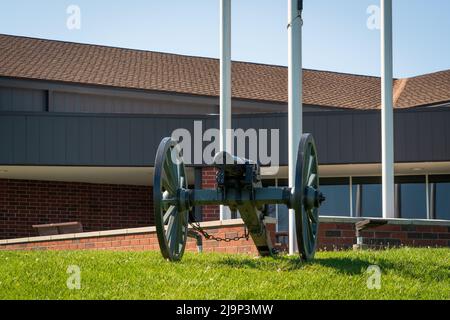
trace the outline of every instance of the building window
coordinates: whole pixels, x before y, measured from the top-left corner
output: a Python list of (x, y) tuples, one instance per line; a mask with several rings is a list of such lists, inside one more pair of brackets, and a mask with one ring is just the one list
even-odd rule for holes
[(426, 178), (425, 176), (401, 176), (396, 178), (396, 204), (397, 216), (407, 219), (427, 219)]
[[(382, 190), (381, 177), (355, 177), (351, 178), (320, 178), (320, 189), (326, 198), (319, 211), (320, 216), (365, 217), (382, 218)], [(450, 175), (443, 175), (439, 176), (428, 176), (428, 195), (429, 206), (427, 206), (427, 176), (395, 176), (395, 196), (396, 216), (405, 219), (429, 219), (450, 220)], [(282, 204), (269, 208), (270, 216), (276, 217), (278, 222), (277, 231), (287, 231), (289, 222), (288, 215), (288, 208)], [(264, 186), (288, 186), (288, 181), (284, 179), (262, 181)]]
[[(289, 229), (289, 211), (287, 206), (283, 205), (268, 205), (268, 215), (277, 219), (277, 232), (287, 232)], [(262, 181), (263, 187), (288, 187), (288, 179), (266, 179)]]
[(359, 177), (357, 178), (353, 178), (353, 184), (352, 188), (353, 198), (353, 209), (357, 217), (382, 217), (382, 196), (381, 177)]
[(278, 219), (278, 224), (277, 231), (280, 232), (287, 232), (289, 229), (289, 211), (287, 206), (285, 205), (277, 205), (277, 207), (278, 213), (277, 211)]
[(442, 220), (450, 220), (450, 175), (445, 175), (441, 176), (429, 176), (429, 185), (430, 205), (431, 217), (435, 219)]
[(320, 190), (324, 195), (326, 197), (326, 201), (322, 205), (319, 211), (321, 216), (350, 216), (350, 178), (321, 178), (320, 181)]

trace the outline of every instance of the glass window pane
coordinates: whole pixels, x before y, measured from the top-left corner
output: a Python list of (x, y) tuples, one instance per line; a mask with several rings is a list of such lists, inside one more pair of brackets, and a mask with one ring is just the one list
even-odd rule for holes
[(267, 205), (267, 213), (269, 217), (276, 218), (276, 205), (272, 204), (268, 204), (270, 205)]
[(362, 217), (382, 217), (382, 189), (380, 184), (363, 184), (362, 187)]
[(426, 188), (425, 184), (417, 183), (410, 183), (408, 184), (401, 184), (400, 188), (401, 192), (401, 218), (412, 219), (427, 219), (426, 196)]
[[(287, 232), (289, 224), (288, 212), (288, 208), (284, 205), (269, 205), (268, 210), (269, 216), (276, 218), (277, 214), (277, 208), (278, 210), (278, 232)], [(262, 182), (264, 187), (275, 187), (277, 183), (274, 179), (263, 179)], [(284, 179), (278, 179), (278, 187), (288, 187), (288, 181)]]
[(436, 219), (445, 220), (450, 220), (450, 183), (436, 183)]
[[(278, 231), (281, 232), (287, 232), (289, 229), (289, 211), (286, 205), (278, 205)], [(287, 187), (288, 185), (288, 180), (284, 179), (278, 179), (278, 186), (281, 187)]]
[(353, 217), (356, 217), (357, 215), (356, 200), (357, 202), (357, 186), (358, 185), (352, 184), (352, 207)]
[(319, 211), (321, 216), (350, 216), (350, 202), (349, 185), (321, 185), (320, 189), (326, 198), (326, 200), (321, 206)]
[(289, 229), (289, 225), (288, 210), (287, 206), (283, 205), (278, 205), (278, 231), (281, 232), (287, 232)]

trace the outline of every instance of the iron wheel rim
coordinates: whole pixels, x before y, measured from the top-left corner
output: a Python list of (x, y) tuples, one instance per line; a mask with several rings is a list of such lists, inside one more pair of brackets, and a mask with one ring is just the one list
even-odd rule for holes
[(298, 152), (294, 196), (294, 205), (298, 246), (302, 259), (306, 261), (310, 261), (314, 258), (317, 246), (319, 223), (319, 208), (315, 206), (309, 209), (305, 204), (305, 193), (306, 188), (310, 187), (318, 191), (319, 189), (319, 179), (317, 149), (313, 137), (309, 134), (304, 134), (301, 139)]
[(183, 188), (186, 189), (188, 185), (183, 161), (180, 155), (177, 142), (169, 138), (165, 138), (161, 142), (156, 155), (153, 191), (153, 199), (156, 230), (161, 252), (164, 258), (170, 261), (179, 261), (183, 256), (187, 240), (188, 228), (188, 210), (180, 210), (176, 204), (167, 205), (164, 199), (177, 199), (179, 189)]

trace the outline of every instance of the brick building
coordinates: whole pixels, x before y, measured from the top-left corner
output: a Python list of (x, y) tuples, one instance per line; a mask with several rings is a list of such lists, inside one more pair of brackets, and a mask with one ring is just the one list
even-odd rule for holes
[[(86, 233), (147, 227), (152, 226), (152, 180), (156, 149), (162, 138), (170, 135), (176, 128), (185, 128), (193, 133), (195, 121), (201, 121), (203, 128), (217, 128), (219, 105), (219, 62), (213, 59), (73, 43), (0, 35), (0, 239), (29, 238), (37, 235), (32, 225), (76, 221), (81, 222)], [(381, 217), (381, 162), (380, 79), (375, 77), (310, 70), (304, 70), (304, 131), (313, 133), (318, 146), (322, 190), (328, 199), (321, 210), (322, 221), (321, 246), (350, 246), (354, 241), (354, 222), (364, 217)], [(450, 70), (394, 81), (395, 108), (396, 216), (391, 225), (365, 235), (375, 241), (397, 244), (449, 246), (450, 220)], [(287, 182), (287, 71), (285, 67), (238, 62), (233, 62), (233, 126), (237, 128), (279, 129), (280, 170), (277, 175), (263, 175), (264, 185), (284, 186)], [(207, 188), (215, 186), (214, 170), (206, 166), (188, 166), (189, 183), (193, 186)], [(281, 206), (271, 208), (280, 234), (287, 229), (287, 209)], [(197, 218), (204, 221), (215, 221), (219, 219), (218, 207), (210, 206), (195, 210)]]

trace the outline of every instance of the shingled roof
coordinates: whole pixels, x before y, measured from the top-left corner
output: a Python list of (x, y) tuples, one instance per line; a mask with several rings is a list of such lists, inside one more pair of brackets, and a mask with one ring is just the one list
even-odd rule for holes
[[(0, 35), (0, 77), (9, 77), (127, 88), (215, 97), (219, 95), (219, 61), (215, 59), (110, 47), (5, 35)], [(341, 108), (362, 109), (380, 109), (380, 78), (323, 71), (304, 70), (304, 104)], [(240, 99), (287, 103), (287, 67), (240, 62), (233, 62), (232, 69), (233, 97)], [(396, 108), (408, 108), (450, 101), (450, 70), (412, 78), (395, 80), (394, 95)]]

